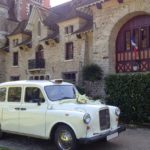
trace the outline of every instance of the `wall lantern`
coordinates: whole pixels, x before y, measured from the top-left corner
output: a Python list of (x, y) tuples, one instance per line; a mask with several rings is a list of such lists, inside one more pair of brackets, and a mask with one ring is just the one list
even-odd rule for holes
[(23, 47), (22, 46), (18, 47), (21, 49), (19, 50), (23, 50)]
[(76, 37), (79, 39), (81, 39), (81, 34), (76, 34)]
[(45, 44), (48, 45), (49, 45), (49, 41), (45, 41)]

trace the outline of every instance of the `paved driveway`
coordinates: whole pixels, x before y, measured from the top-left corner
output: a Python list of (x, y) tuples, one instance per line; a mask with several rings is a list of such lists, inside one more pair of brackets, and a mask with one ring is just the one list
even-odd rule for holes
[[(80, 150), (150, 150), (150, 129), (127, 129), (127, 131), (121, 134), (120, 135), (119, 137), (110, 141), (106, 143), (102, 142), (99, 142), (88, 145), (83, 146), (85, 145), (80, 146)], [(6, 135), (4, 139), (0, 140), (0, 146), (8, 147), (12, 150), (55, 150), (53, 143), (49, 143), (49, 141), (40, 140), (32, 138), (23, 137), (23, 136)]]

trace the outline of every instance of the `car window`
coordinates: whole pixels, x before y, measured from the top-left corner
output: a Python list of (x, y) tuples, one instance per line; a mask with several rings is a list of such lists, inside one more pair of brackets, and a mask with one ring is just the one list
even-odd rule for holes
[(19, 87), (10, 87), (8, 91), (8, 102), (20, 102), (21, 100), (21, 89), (23, 88)]
[(25, 102), (28, 103), (37, 103), (39, 101), (42, 103), (46, 102), (45, 101), (44, 97), (40, 89), (36, 87), (27, 87), (25, 91)]
[(4, 102), (6, 97), (6, 88), (0, 88), (0, 102)]

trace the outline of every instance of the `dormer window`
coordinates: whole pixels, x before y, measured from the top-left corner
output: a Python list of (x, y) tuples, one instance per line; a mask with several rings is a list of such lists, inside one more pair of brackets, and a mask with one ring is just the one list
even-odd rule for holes
[(18, 46), (16, 45), (20, 42), (19, 41), (18, 39), (14, 39), (13, 42), (13, 47)]
[(73, 30), (73, 25), (72, 25), (65, 27), (65, 34), (68, 34), (73, 33), (74, 29)]

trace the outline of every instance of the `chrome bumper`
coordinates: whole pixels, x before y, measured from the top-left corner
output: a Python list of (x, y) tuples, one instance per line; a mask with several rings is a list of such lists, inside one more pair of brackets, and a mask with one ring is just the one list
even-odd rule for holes
[(103, 139), (110, 135), (118, 132), (119, 133), (120, 133), (126, 130), (126, 127), (123, 125), (119, 126), (116, 130), (106, 132), (106, 133), (96, 136), (89, 138), (80, 138), (79, 141), (80, 143), (85, 144), (86, 144), (98, 141), (99, 140)]

